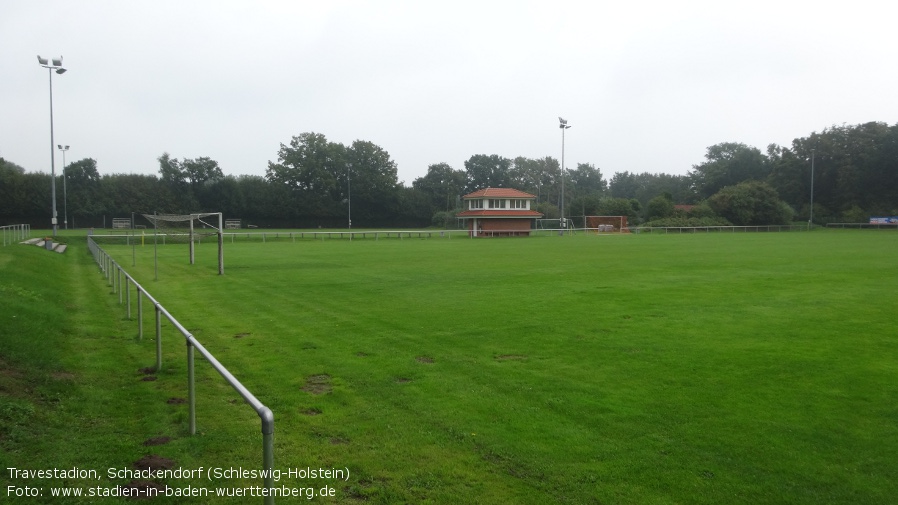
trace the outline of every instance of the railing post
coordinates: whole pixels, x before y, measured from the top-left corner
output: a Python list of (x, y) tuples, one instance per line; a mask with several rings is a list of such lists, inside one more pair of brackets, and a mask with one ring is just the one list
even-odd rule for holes
[(195, 435), (196, 433), (195, 387), (194, 364), (194, 348), (189, 337), (186, 341), (187, 348), (188, 392), (189, 416), (189, 431), (191, 435)]
[[(263, 468), (266, 472), (267, 477), (264, 477), (264, 485), (267, 489), (271, 490), (274, 486), (273, 470), (274, 466), (274, 447), (273, 443), (274, 429), (274, 416), (270, 409), (266, 407), (259, 414), (262, 422), (261, 425), (263, 437)], [(266, 505), (274, 505), (274, 496), (270, 494), (263, 499)]]
[(158, 303), (155, 307), (156, 329), (156, 372), (160, 371), (162, 366), (162, 353), (161, 330), (161, 312)]
[(126, 295), (127, 303), (127, 308), (128, 320), (132, 320), (131, 309), (131, 303), (130, 284), (130, 280), (126, 275), (125, 280), (125, 289), (127, 296)]
[(143, 337), (143, 317), (142, 300), (141, 293), (139, 288), (137, 288), (137, 307), (138, 329), (138, 341), (141, 341)]

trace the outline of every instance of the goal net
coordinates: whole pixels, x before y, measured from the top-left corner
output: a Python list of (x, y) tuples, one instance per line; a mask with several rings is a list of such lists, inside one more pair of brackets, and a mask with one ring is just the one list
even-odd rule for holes
[(187, 243), (189, 247), (189, 264), (195, 264), (195, 244), (200, 244), (205, 240), (216, 240), (218, 248), (218, 268), (220, 276), (224, 273), (223, 254), (223, 226), (222, 213), (195, 213), (191, 214), (143, 214), (153, 227), (155, 234), (161, 238), (163, 244), (176, 244)]

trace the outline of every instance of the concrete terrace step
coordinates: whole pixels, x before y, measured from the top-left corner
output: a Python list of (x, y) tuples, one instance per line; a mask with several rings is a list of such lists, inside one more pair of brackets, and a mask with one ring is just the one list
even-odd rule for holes
[(58, 253), (64, 253), (67, 248), (67, 244), (63, 244), (50, 241), (49, 242), (39, 238), (34, 238), (23, 241), (19, 244), (32, 245), (54, 251)]

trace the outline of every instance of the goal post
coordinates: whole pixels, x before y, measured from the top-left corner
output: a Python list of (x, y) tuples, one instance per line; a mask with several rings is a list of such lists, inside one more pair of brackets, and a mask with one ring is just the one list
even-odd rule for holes
[[(217, 235), (218, 257), (218, 275), (223, 275), (224, 271), (223, 248), (223, 232), (224, 226), (223, 215), (219, 213), (164, 214), (142, 214), (153, 225), (157, 236), (163, 230), (163, 242), (179, 243), (187, 242), (189, 247), (189, 264), (195, 264), (195, 243), (202, 240), (204, 236)], [(209, 229), (215, 232), (201, 231)], [(203, 226), (198, 228), (197, 224)]]

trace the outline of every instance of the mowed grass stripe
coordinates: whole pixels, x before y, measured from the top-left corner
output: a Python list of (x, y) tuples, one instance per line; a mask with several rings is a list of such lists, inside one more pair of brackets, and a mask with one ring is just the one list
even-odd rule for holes
[[(898, 275), (890, 266), (898, 235), (883, 232), (828, 231), (808, 233), (543, 237), (519, 240), (337, 240), (225, 244), (226, 276), (216, 276), (214, 246), (200, 245), (195, 266), (186, 265), (186, 245), (160, 247), (160, 280), (153, 283), (152, 247), (135, 248), (137, 266), (128, 268), (228, 367), (277, 414), (277, 464), (298, 465), (312, 462), (350, 467), (358, 479), (347, 493), (386, 503), (392, 501), (566, 503), (886, 503), (896, 492), (896, 365), (893, 288)], [(327, 376), (330, 392), (317, 395), (302, 389), (311, 376)], [(131, 249), (108, 247), (128, 266)]]

